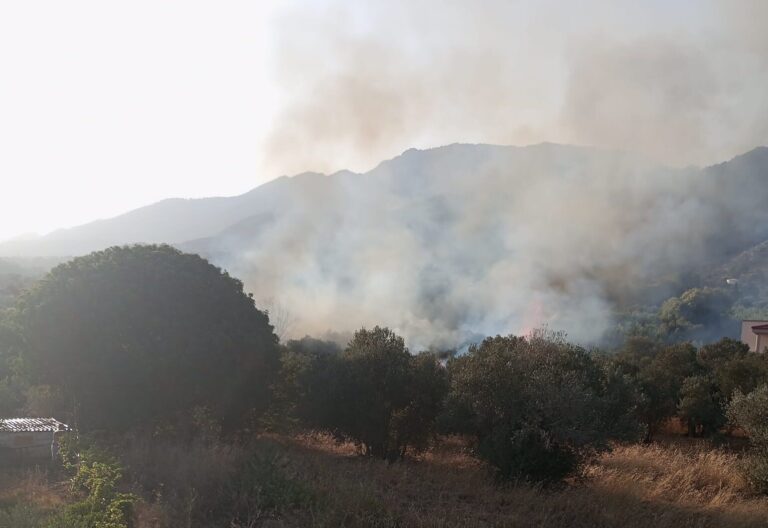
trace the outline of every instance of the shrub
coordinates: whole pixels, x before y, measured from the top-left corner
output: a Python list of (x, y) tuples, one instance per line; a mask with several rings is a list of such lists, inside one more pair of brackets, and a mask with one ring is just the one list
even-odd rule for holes
[(645, 441), (650, 442), (659, 426), (676, 413), (684, 378), (703, 374), (705, 370), (698, 361), (696, 348), (688, 342), (663, 347), (648, 341), (633, 340), (628, 342), (624, 349), (612, 359), (613, 367), (631, 378), (639, 393), (636, 409), (637, 418), (645, 425)]
[(85, 498), (68, 506), (49, 521), (46, 528), (128, 528), (133, 506), (136, 499), (133, 495), (119, 492), (118, 484), (122, 476), (122, 469), (117, 462), (94, 451), (86, 451), (81, 454), (76, 473), (72, 480), (72, 490), (77, 493), (86, 493)]
[(17, 503), (7, 508), (0, 510), (0, 528), (39, 528), (44, 525), (45, 521), (48, 517), (48, 513), (31, 503)]
[(726, 419), (717, 385), (707, 376), (698, 375), (685, 378), (680, 389), (680, 400), (678, 406), (678, 416), (688, 423), (688, 436), (704, 436), (715, 432), (726, 423)]
[(227, 485), (219, 517), (229, 519), (231, 526), (252, 526), (259, 520), (298, 508), (309, 509), (314, 500), (313, 494), (307, 486), (287, 473), (286, 469), (287, 463), (278, 451), (271, 449), (256, 452), (240, 466)]
[(736, 391), (728, 408), (727, 414), (732, 423), (742, 428), (749, 436), (752, 448), (744, 464), (744, 471), (751, 484), (759, 491), (763, 493), (768, 493), (768, 385), (763, 385), (757, 389), (747, 394)]
[(433, 354), (411, 355), (405, 346), (403, 339), (387, 328), (376, 328), (358, 330), (343, 353), (313, 352), (293, 357), (283, 364), (290, 364), (297, 388), (293, 392), (298, 397), (297, 412), (305, 425), (330, 432), (338, 438), (356, 442), (366, 455), (393, 460), (404, 456), (409, 447), (418, 450), (426, 448), (433, 434), (436, 416), (440, 413), (447, 386), (445, 369)]
[(148, 436), (133, 437), (119, 447), (122, 459), (128, 468), (127, 477), (135, 489), (141, 492), (151, 506), (163, 512), (169, 526), (210, 526), (243, 527), (260, 526), (265, 519), (279, 517), (296, 509), (309, 510), (314, 507), (316, 498), (296, 476), (290, 460), (270, 439), (263, 438), (247, 444), (242, 444), (219, 440), (210, 442), (197, 437), (185, 443), (176, 438), (157, 438)]
[(467, 354), (453, 359), (448, 364), (450, 387), (446, 422), (454, 432), (472, 434), (476, 440), (476, 453), (493, 466), (501, 478), (546, 481), (558, 480), (572, 472), (592, 453), (607, 448), (608, 438), (630, 436), (637, 431), (629, 417), (633, 409), (627, 404), (626, 409), (616, 405), (625, 399), (616, 397), (622, 391), (609, 390), (606, 375), (584, 349), (567, 343), (561, 335), (537, 333), (529, 338), (512, 336), (487, 338), (478, 346), (472, 345)]
[(302, 424), (316, 426), (328, 423), (328, 415), (331, 410), (331, 388), (336, 385), (336, 376), (339, 370), (337, 363), (340, 359), (342, 348), (334, 342), (319, 340), (307, 336), (298, 340), (289, 340), (281, 350), (279, 379), (274, 388), (273, 404), (266, 420), (272, 429), (295, 429)]

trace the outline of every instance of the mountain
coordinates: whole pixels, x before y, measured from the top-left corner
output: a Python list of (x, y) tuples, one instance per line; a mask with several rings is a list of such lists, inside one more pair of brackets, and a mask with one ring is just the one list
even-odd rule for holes
[(662, 167), (628, 153), (582, 147), (545, 144), (526, 147), (457, 144), (426, 150), (411, 149), (363, 174), (342, 171), (331, 175), (310, 173), (280, 178), (237, 197), (164, 201), (118, 217), (51, 234), (35, 240), (0, 244), (0, 255), (77, 255), (110, 245), (140, 242), (169, 242), (186, 251), (198, 252), (242, 279), (263, 307), (283, 306), (291, 313), (292, 333), (354, 330), (363, 325), (386, 324), (405, 334), (412, 346), (455, 347), (486, 334), (524, 331), (545, 324), (568, 331), (573, 339), (592, 343), (613, 326), (616, 306), (656, 303), (687, 288), (740, 253), (768, 239), (768, 148), (759, 148), (724, 163), (703, 169)]
[(391, 179), (393, 185), (412, 188), (417, 180), (422, 180), (422, 190), (430, 179), (438, 174), (445, 185), (451, 184), (451, 179), (459, 178), (478, 169), (512, 167), (521, 163), (541, 162), (545, 159), (564, 168), (599, 155), (595, 150), (548, 144), (525, 148), (484, 145), (465, 145), (457, 144), (423, 151), (412, 149), (362, 175), (345, 170), (329, 176), (310, 172), (291, 177), (283, 176), (238, 196), (195, 199), (170, 198), (109, 219), (99, 220), (69, 229), (61, 229), (44, 236), (21, 238), (0, 243), (0, 257), (76, 256), (109, 246), (136, 243), (177, 243), (216, 236), (238, 223), (268, 212), (276, 213), (293, 202), (296, 196), (322, 194), (328, 180), (348, 182), (354, 179), (365, 182), (383, 178)]
[(112, 245), (121, 245), (135, 243), (152, 243), (175, 242), (213, 235), (275, 201), (286, 200), (292, 178), (281, 177), (239, 196), (196, 199), (167, 199), (113, 218), (95, 221), (84, 225), (68, 229), (62, 229), (40, 237), (15, 240), (0, 243), (0, 256), (26, 257), (49, 256), (77, 256)]

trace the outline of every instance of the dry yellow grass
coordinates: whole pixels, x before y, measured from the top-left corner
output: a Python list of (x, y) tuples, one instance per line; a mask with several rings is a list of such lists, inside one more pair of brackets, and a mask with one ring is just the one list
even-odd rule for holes
[[(331, 518), (340, 526), (486, 527), (491, 526), (559, 528), (572, 527), (768, 527), (768, 499), (752, 496), (737, 470), (737, 454), (710, 449), (704, 444), (689, 446), (664, 445), (640, 446), (619, 446), (585, 469), (583, 477), (555, 490), (542, 489), (524, 484), (500, 486), (493, 482), (486, 468), (469, 456), (461, 443), (455, 440), (446, 441), (442, 447), (415, 460), (394, 464), (356, 457), (353, 447), (315, 438), (273, 438), (287, 453), (288, 472), (328, 499), (326, 507), (346, 513)], [(295, 512), (269, 526), (330, 526), (328, 516)]]
[[(264, 527), (503, 527), (582, 528), (591, 527), (662, 528), (768, 527), (768, 498), (752, 495), (737, 469), (739, 455), (735, 452), (713, 449), (705, 442), (676, 440), (647, 446), (637, 445), (619, 446), (584, 469), (583, 475), (555, 489), (544, 489), (524, 484), (497, 485), (485, 467), (470, 455), (459, 439), (445, 439), (439, 447), (419, 457), (393, 464), (358, 456), (353, 445), (338, 445), (326, 437), (302, 436), (264, 436), (252, 447), (277, 459), (280, 476), (310, 497), (297, 506), (267, 511), (247, 528)], [(33, 470), (0, 473), (0, 504), (26, 501), (50, 511), (67, 499), (66, 483)], [(240, 448), (216, 445), (193, 450), (177, 445), (170, 467), (184, 467), (180, 474), (185, 482), (198, 482), (215, 489), (206, 467), (231, 465), (232, 461), (221, 455)], [(182, 516), (169, 503), (173, 491), (166, 487), (162, 498), (147, 496), (137, 509), (136, 528), (210, 528)], [(196, 491), (202, 493), (202, 486), (195, 484)]]

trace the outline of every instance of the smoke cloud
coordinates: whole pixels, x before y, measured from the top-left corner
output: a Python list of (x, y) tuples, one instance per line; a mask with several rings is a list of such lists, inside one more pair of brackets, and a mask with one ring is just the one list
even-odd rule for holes
[(487, 1), (478, 2), (419, 0), (354, 4), (332, 1), (286, 12), (275, 36), (276, 68), (286, 99), (267, 144), (268, 167), (288, 174), (309, 170), (362, 169), (411, 147), (425, 147), (462, 141), (501, 144), (527, 144), (545, 141), (593, 145), (640, 152), (668, 165), (712, 164), (768, 142), (768, 102), (763, 94), (768, 83), (768, 38), (762, 26), (768, 7), (759, 0), (706, 0), (678, 5), (592, 0), (580, 3)]
[(768, 237), (764, 175), (768, 169), (768, 150), (758, 151), (723, 166), (706, 170), (662, 168), (634, 155), (597, 149), (544, 144), (527, 148), (457, 145), (424, 151), (411, 150), (365, 174), (343, 172), (328, 176), (309, 174), (279, 180), (262, 189), (265, 205), (260, 213), (201, 246), (187, 248), (207, 254), (242, 279), (260, 304), (277, 313), (289, 311), (290, 329), (280, 328), (282, 336), (323, 335), (329, 331), (350, 332), (362, 326), (387, 325), (404, 335), (412, 348), (451, 348), (497, 333), (522, 333), (542, 325), (567, 332), (576, 342), (597, 343), (613, 328), (615, 308), (633, 302), (656, 302), (679, 292), (681, 275), (718, 261), (732, 252)]
[(612, 328), (614, 308), (628, 299), (657, 300), (674, 293), (675, 278), (743, 243), (763, 239), (765, 187), (756, 174), (764, 170), (764, 152), (739, 165), (743, 171), (663, 168), (715, 163), (768, 142), (768, 41), (761, 26), (767, 5), (759, 1), (700, 2), (693, 6), (656, 9), (650, 20), (637, 2), (487, 2), (428, 1), (352, 4), (330, 1), (286, 13), (276, 37), (276, 67), (284, 89), (284, 105), (267, 145), (270, 167), (287, 173), (367, 167), (409, 147), (462, 142), (513, 144), (553, 141), (591, 145), (618, 150), (594, 150), (543, 145), (522, 149), (458, 145), (425, 152), (411, 151), (364, 174), (304, 175), (271, 183), (279, 190), (252, 220), (229, 231), (203, 250), (215, 255), (261, 299), (279, 299), (279, 310), (291, 311), (289, 335), (347, 332), (365, 325), (386, 324), (405, 335), (413, 348), (456, 347), (483, 335), (525, 331), (543, 324), (566, 331), (578, 342), (595, 342)]

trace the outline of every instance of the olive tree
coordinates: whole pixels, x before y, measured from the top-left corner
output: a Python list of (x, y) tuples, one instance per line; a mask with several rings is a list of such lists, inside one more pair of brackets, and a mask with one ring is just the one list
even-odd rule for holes
[(339, 353), (317, 349), (302, 354), (294, 345), (288, 360), (284, 362), (296, 383), (293, 393), (299, 397), (296, 408), (302, 422), (311, 427), (332, 432), (337, 438), (356, 442), (365, 455), (392, 460), (403, 457), (409, 448), (420, 450), (427, 446), (432, 437), (436, 416), (440, 413), (447, 386), (445, 369), (435, 356), (428, 354), (412, 355), (405, 346), (403, 339), (389, 329), (378, 326), (370, 330), (362, 329), (355, 333), (345, 350)]
[(688, 424), (688, 436), (705, 436), (716, 431), (726, 423), (725, 413), (722, 403), (722, 399), (717, 385), (709, 376), (698, 375), (684, 378), (680, 390), (680, 399), (678, 405), (678, 416)]
[(768, 493), (768, 385), (763, 385), (749, 393), (745, 394), (737, 390), (729, 404), (727, 413), (730, 421), (744, 430), (749, 437), (752, 448), (743, 466), (746, 475), (755, 488), (764, 493)]
[[(618, 387), (623, 381), (623, 376), (607, 375), (584, 349), (566, 342), (562, 335), (537, 333), (527, 338), (514, 336), (486, 338), (481, 344), (471, 346), (466, 354), (449, 360), (450, 391), (447, 404), (445, 423), (450, 431), (472, 435), (478, 456), (492, 465), (502, 478), (521, 478), (542, 481), (558, 480), (575, 470), (590, 454), (606, 448), (609, 438), (631, 436), (638, 432), (631, 417), (633, 409), (626, 399), (615, 395), (629, 392)], [(616, 406), (618, 402), (627, 402), (623, 409)]]

